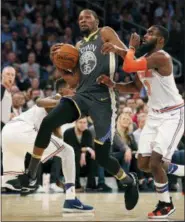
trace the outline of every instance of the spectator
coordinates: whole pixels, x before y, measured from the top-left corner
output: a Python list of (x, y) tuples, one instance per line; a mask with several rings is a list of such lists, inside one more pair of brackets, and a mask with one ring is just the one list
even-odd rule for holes
[(12, 39), (12, 35), (10, 30), (10, 26), (8, 24), (4, 24), (3, 27), (1, 35), (1, 42), (4, 43), (7, 41), (10, 41)]
[(22, 92), (18, 92), (14, 94), (13, 93), (12, 100), (12, 108), (11, 119), (16, 116), (20, 115), (24, 110), (25, 112), (24, 106), (26, 101), (25, 100), (24, 94)]
[(39, 78), (40, 76), (40, 65), (37, 63), (36, 62), (35, 53), (31, 52), (32, 53), (29, 53), (27, 62), (22, 64), (21, 63), (20, 69), (21, 67), (21, 70), (26, 77), (26, 73), (27, 74), (29, 69), (32, 68), (34, 72), (35, 72), (37, 77)]
[(93, 145), (92, 137), (91, 132), (87, 129), (88, 125), (87, 119), (88, 118), (84, 117), (75, 122), (75, 127), (68, 129), (64, 132), (64, 141), (73, 147), (75, 152), (76, 173), (76, 181), (75, 185), (76, 189), (81, 191), (82, 189), (80, 181), (80, 173), (83, 167), (86, 166), (87, 168), (87, 182), (86, 186), (87, 190), (95, 190), (96, 188), (95, 173), (96, 172), (95, 167), (96, 166), (95, 161), (95, 151), (92, 149)]

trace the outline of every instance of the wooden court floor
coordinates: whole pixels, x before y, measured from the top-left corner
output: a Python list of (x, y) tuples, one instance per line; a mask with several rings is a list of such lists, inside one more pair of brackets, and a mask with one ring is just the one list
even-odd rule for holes
[[(157, 202), (156, 195), (155, 193), (140, 193), (140, 199), (138, 204), (136, 208), (131, 211), (127, 211), (124, 206), (124, 193), (111, 193), (107, 194), (99, 193), (84, 193), (76, 195), (85, 203), (90, 204), (94, 206), (95, 210), (94, 214), (84, 214), (80, 213), (72, 214), (62, 214), (62, 208), (63, 202), (65, 197), (63, 193), (59, 194), (35, 194), (25, 197), (21, 197), (18, 195), (2, 195), (1, 198), (2, 207), (1, 205), (2, 214), (1, 217), (2, 221), (150, 221), (146, 216), (149, 211), (153, 210)], [(162, 221), (184, 221), (184, 196), (180, 193), (173, 193), (172, 195), (174, 204), (176, 208), (176, 212), (167, 220), (159, 220)]]

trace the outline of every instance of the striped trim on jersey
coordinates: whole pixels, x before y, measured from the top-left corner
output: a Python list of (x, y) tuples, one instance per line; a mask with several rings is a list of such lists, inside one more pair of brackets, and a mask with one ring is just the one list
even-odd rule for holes
[(170, 144), (167, 149), (167, 150), (171, 150), (171, 148), (172, 148), (174, 143), (181, 128), (183, 123), (184, 113), (184, 109), (181, 108), (180, 111), (180, 117), (178, 125), (176, 129), (173, 137)]
[[(116, 101), (116, 94), (113, 88), (109, 88), (109, 92), (111, 100), (112, 113), (111, 124), (111, 143), (112, 145), (116, 129), (117, 110), (117, 105), (116, 107), (117, 102)], [(116, 70), (116, 58), (115, 54), (111, 52), (109, 58), (109, 68), (110, 78), (113, 82), (114, 75)]]

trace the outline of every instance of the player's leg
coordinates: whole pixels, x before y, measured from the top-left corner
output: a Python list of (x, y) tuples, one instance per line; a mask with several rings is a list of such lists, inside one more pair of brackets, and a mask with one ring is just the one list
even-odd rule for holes
[(110, 154), (110, 149), (112, 144), (115, 131), (116, 121), (116, 110), (113, 110), (110, 104), (110, 102), (104, 102), (99, 103), (94, 103), (90, 111), (91, 111), (90, 114), (93, 121), (96, 133), (95, 147), (96, 155), (96, 159), (98, 163), (119, 180), (125, 187), (126, 185), (125, 200), (126, 208), (129, 210), (133, 209), (137, 203), (139, 196), (138, 186), (138, 182), (137, 178), (135, 174), (129, 174), (127, 175), (120, 165), (116, 158), (112, 157)]
[[(51, 140), (51, 141), (49, 145), (48, 150), (54, 146), (58, 149), (54, 152), (61, 151), (56, 155), (61, 158), (61, 162), (64, 176), (65, 180), (65, 201), (63, 207), (63, 212), (91, 212), (93, 211), (93, 207), (86, 205), (85, 205), (78, 199), (77, 199), (75, 191), (75, 178), (76, 174), (75, 165), (75, 158), (74, 149), (69, 145), (62, 141), (64, 140), (58, 138), (52, 135)], [(52, 155), (51, 153), (50, 156)]]
[(20, 191), (21, 187), (18, 178), (17, 180), (17, 176), (23, 174), (24, 170), (25, 170), (24, 163), (25, 156), (27, 152), (31, 149), (34, 143), (35, 137), (36, 139), (36, 134), (33, 129), (33, 127), (26, 123), (22, 121), (17, 121), (15, 122), (11, 122), (6, 125), (3, 129), (2, 134), (2, 145), (4, 157), (3, 160), (4, 171), (3, 180), (3, 184), (8, 188), (14, 190)]
[(154, 142), (153, 152), (152, 153), (150, 162), (151, 168), (152, 173), (154, 177), (155, 185), (159, 200), (159, 203), (156, 209), (148, 215), (151, 218), (165, 218), (175, 211), (175, 207), (174, 207), (171, 199), (169, 194), (168, 181), (167, 174), (165, 170), (164, 171), (163, 161), (171, 161), (172, 156), (175, 150), (174, 149), (178, 144), (182, 136), (184, 129), (184, 113), (183, 109), (179, 109), (178, 111), (175, 111), (174, 115), (171, 116), (171, 113), (167, 114), (170, 116), (167, 118), (163, 119), (163, 121), (158, 128), (158, 132)]
[(33, 150), (33, 154), (30, 162), (28, 174), (30, 178), (34, 179), (36, 175), (37, 170), (44, 151), (48, 146), (51, 138), (52, 131), (56, 128), (66, 123), (69, 123), (74, 121), (79, 117), (80, 113), (80, 112), (77, 108), (74, 102), (68, 99), (62, 99), (58, 105), (44, 118), (42, 122), (35, 141), (35, 145)]

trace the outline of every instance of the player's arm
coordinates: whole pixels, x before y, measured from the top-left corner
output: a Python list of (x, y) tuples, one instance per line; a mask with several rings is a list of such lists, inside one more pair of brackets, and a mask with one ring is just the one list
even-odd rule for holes
[(140, 90), (141, 90), (143, 86), (140, 80), (139, 79), (138, 75), (136, 74), (134, 81), (132, 81), (128, 83), (117, 83), (113, 81), (106, 75), (101, 75), (101, 76), (97, 78), (97, 82), (100, 84), (104, 84), (108, 86), (109, 88), (113, 88), (117, 90), (122, 93), (130, 93), (132, 94), (140, 92)]
[(47, 108), (53, 108), (59, 103), (61, 96), (58, 94), (57, 93), (54, 97), (40, 98), (36, 100), (36, 104), (38, 107)]
[(104, 43), (102, 47), (102, 53), (106, 54), (107, 53), (112, 52), (117, 54), (123, 58), (124, 58), (127, 52), (127, 46), (122, 42), (117, 34), (112, 28), (108, 27), (103, 27), (101, 30), (101, 36)]
[(128, 73), (130, 73), (140, 71), (145, 71), (149, 69), (157, 69), (160, 74), (166, 76), (170, 75), (172, 67), (171, 66), (170, 58), (163, 53), (158, 51), (151, 54), (150, 56), (146, 57), (141, 57), (138, 59), (134, 59), (135, 55), (135, 49), (138, 45), (140, 41), (140, 36), (135, 33), (131, 35), (129, 46), (129, 49), (124, 59), (123, 68), (124, 71)]

